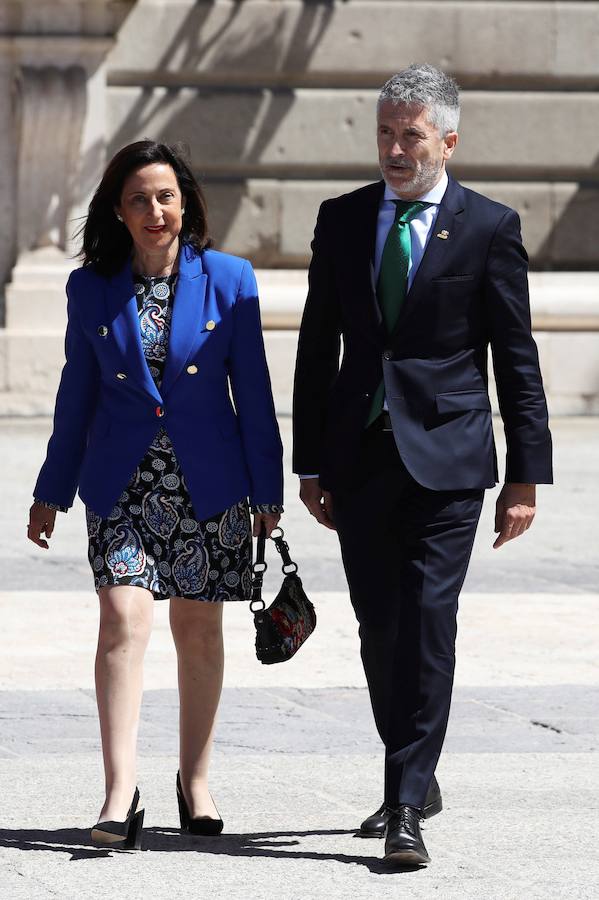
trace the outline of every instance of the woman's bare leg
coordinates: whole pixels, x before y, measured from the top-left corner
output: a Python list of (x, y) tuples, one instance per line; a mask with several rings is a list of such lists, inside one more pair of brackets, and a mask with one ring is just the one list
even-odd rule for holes
[(178, 672), (180, 703), (180, 772), (183, 791), (192, 817), (203, 816), (217, 817), (217, 812), (208, 789), (208, 770), (216, 715), (221, 693), (224, 663), (222, 627), (222, 603), (197, 601), (171, 597), (170, 622), (178, 657)]
[(100, 612), (100, 624), (95, 668), (96, 694), (100, 724), (107, 796), (98, 821), (114, 820), (124, 821), (136, 786), (136, 745), (143, 684), (143, 657), (151, 633), (154, 600), (151, 592), (140, 587), (122, 586), (107, 586), (99, 590)]

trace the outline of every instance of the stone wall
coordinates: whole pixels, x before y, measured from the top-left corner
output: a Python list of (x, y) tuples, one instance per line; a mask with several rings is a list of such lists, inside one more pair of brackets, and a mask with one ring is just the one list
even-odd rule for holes
[(342, 3), (308, 3), (297, 0), (246, 0), (242, 3), (138, 0), (108, 58), (108, 138), (111, 152), (130, 140), (150, 135), (189, 142), (196, 171), (205, 178), (215, 236), (222, 248), (251, 257), (256, 266), (297, 268), (306, 265), (315, 215), (320, 201), (378, 177), (374, 141), (374, 110), (377, 90), (392, 72), (413, 61), (429, 61), (451, 72), (464, 88), (460, 143), (451, 171), (468, 185), (519, 209), (533, 269), (599, 269), (596, 235), (599, 231), (599, 2), (450, 2), (352, 0)]
[(188, 143), (194, 168), (205, 184), (216, 246), (250, 258), (259, 269), (268, 346), (280, 409), (288, 409), (290, 380), (314, 219), (321, 201), (377, 178), (374, 117), (377, 90), (390, 74), (413, 61), (431, 61), (454, 75), (462, 86), (463, 116), (453, 173), (466, 184), (518, 209), (535, 276), (532, 282), (533, 315), (552, 408), (557, 412), (599, 412), (599, 2), (367, 0), (324, 2), (292, 0), (5, 0), (0, 6), (0, 294), (5, 328), (0, 328), (0, 414), (50, 412), (61, 365), (65, 311), (64, 282), (73, 263), (73, 231), (80, 222), (108, 155), (127, 142), (146, 136)]

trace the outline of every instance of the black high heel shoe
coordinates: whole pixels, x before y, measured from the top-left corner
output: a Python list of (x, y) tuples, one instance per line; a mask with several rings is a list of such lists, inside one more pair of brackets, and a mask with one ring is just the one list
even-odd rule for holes
[(105, 821), (99, 822), (92, 828), (91, 839), (93, 844), (99, 846), (108, 846), (113, 849), (141, 849), (142, 832), (145, 809), (136, 812), (139, 801), (139, 791), (136, 787), (131, 805), (124, 822), (112, 821)]
[(176, 786), (181, 830), (189, 833), (193, 835), (212, 836), (217, 836), (222, 832), (224, 823), (221, 818), (215, 819), (205, 816), (191, 818), (187, 804), (184, 796), (179, 771), (177, 777)]

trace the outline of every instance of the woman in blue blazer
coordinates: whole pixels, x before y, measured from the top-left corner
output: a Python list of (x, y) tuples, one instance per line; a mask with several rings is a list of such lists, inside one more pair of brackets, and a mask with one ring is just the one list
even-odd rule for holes
[(96, 686), (106, 781), (106, 798), (91, 840), (114, 846), (140, 847), (142, 820), (135, 774), (136, 739), (142, 691), (142, 660), (150, 633), (154, 599), (170, 598), (170, 621), (178, 657), (180, 705), (180, 768), (176, 779), (181, 828), (197, 834), (219, 834), (223, 827), (207, 785), (208, 764), (223, 672), (222, 602), (248, 599), (251, 575), (251, 504), (256, 535), (263, 524), (270, 535), (282, 512), (282, 450), (263, 345), (255, 278), (249, 262), (209, 249), (205, 202), (200, 188), (179, 149), (143, 140), (122, 149), (109, 164), (92, 201), (83, 231), (83, 265), (69, 276), (66, 358), (57, 397), (53, 431), (34, 491), (27, 536), (47, 549), (57, 509), (67, 511), (77, 490), (86, 506), (90, 561), (101, 607), (96, 669)]

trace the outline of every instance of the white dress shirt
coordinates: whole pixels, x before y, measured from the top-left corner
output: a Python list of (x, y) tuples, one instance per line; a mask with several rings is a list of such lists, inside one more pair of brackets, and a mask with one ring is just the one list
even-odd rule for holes
[[(430, 190), (416, 199), (430, 204), (409, 222), (411, 245), (410, 259), (408, 270), (407, 291), (409, 291), (425, 251), (429, 238), (438, 215), (439, 206), (448, 184), (448, 176), (444, 170), (442, 176), (436, 185)], [(378, 279), (383, 252), (389, 230), (394, 222), (396, 207), (393, 201), (398, 199), (398, 195), (386, 184), (378, 215), (374, 265), (375, 285)], [(383, 410), (388, 412), (387, 399), (383, 398)]]
[[(431, 204), (411, 220), (409, 224), (411, 243), (411, 257), (408, 270), (408, 278), (407, 291), (410, 288), (425, 251), (432, 230), (438, 214), (440, 204), (446, 190), (448, 182), (448, 174), (444, 171), (440, 180), (433, 188), (416, 199)], [(389, 230), (394, 221), (396, 208), (393, 201), (399, 199), (387, 184), (379, 208), (374, 263), (375, 285), (378, 281), (382, 256)]]
[[(409, 291), (423, 256), (439, 211), (439, 207), (448, 185), (447, 171), (443, 171), (442, 177), (432, 189), (415, 199), (430, 204), (409, 222), (411, 245), (410, 263), (408, 269), (408, 277), (407, 290)], [(375, 285), (378, 281), (382, 256), (389, 230), (395, 219), (396, 207), (392, 200), (402, 199), (386, 185), (378, 211), (374, 266)], [(319, 476), (312, 474), (300, 474), (300, 478), (312, 478)], [(383, 410), (388, 411), (386, 397), (383, 402)]]

